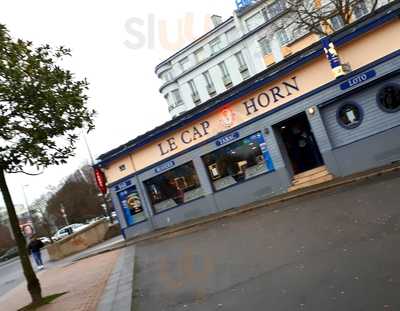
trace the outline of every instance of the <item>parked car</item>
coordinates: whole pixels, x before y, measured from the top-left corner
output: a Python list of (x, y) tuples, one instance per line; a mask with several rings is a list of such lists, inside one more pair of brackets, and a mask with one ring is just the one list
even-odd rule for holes
[(51, 238), (56, 241), (60, 240), (72, 234), (73, 233), (78, 232), (82, 230), (88, 226), (84, 224), (73, 224), (62, 228), (58, 230), (54, 236)]
[(18, 251), (17, 247), (13, 247), (5, 252), (0, 258), (0, 262), (6, 261), (18, 256)]
[(111, 214), (111, 216), (114, 222), (116, 223), (120, 222), (119, 221), (116, 211), (113, 211)]
[(50, 244), (51, 242), (51, 240), (47, 237), (40, 237), (38, 238), (42, 243), (46, 244)]

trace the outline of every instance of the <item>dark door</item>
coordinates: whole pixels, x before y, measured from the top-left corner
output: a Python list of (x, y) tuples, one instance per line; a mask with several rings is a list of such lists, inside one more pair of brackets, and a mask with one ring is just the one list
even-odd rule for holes
[(277, 125), (280, 134), (284, 143), (289, 158), (293, 168), (294, 174), (298, 174), (318, 167), (324, 165), (323, 160), (317, 144), (306, 115), (305, 113), (302, 113)]

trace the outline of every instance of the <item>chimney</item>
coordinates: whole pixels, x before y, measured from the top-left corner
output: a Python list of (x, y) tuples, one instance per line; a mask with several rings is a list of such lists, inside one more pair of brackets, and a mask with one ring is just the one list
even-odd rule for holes
[(212, 15), (211, 18), (212, 22), (214, 26), (215, 27), (219, 26), (222, 22), (222, 17), (218, 15)]

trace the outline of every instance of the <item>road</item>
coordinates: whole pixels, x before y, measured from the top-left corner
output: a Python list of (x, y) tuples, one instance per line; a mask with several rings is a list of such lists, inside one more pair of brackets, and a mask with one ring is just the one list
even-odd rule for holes
[[(0, 265), (0, 297), (21, 283), (24, 279), (23, 273), (20, 261), (19, 259), (13, 259)], [(51, 266), (54, 264), (49, 264), (47, 251), (42, 251), (42, 258), (44, 262), (47, 267)], [(35, 265), (32, 260), (33, 268)]]
[(335, 311), (340, 310), (353, 311), (400, 310), (400, 173), (394, 173), (371, 180), (324, 192), (278, 205), (274, 209), (266, 208), (207, 225), (174, 237), (140, 244), (136, 249), (136, 266), (134, 299), (135, 311), (178, 311), (182, 310), (201, 311), (225, 310), (318, 311)]
[[(24, 279), (22, 268), (19, 259), (15, 260), (15, 259), (0, 265), (0, 297), (20, 284)], [(57, 266), (66, 266), (71, 264), (75, 261), (79, 259), (98, 252), (114, 245), (123, 241), (122, 235), (112, 239), (104, 242), (80, 253), (69, 257), (57, 262), (49, 262), (48, 257), (47, 251), (45, 249), (42, 253), (43, 258), (44, 262), (46, 268), (51, 268)], [(33, 268), (35, 265), (32, 260)]]

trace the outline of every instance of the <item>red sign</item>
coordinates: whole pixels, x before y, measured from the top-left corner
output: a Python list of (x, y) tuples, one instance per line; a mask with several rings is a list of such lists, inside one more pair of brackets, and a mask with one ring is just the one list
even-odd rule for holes
[(107, 192), (106, 180), (105, 176), (103, 172), (100, 168), (95, 168), (95, 176), (96, 182), (98, 187), (101, 192), (101, 193), (106, 194)]

